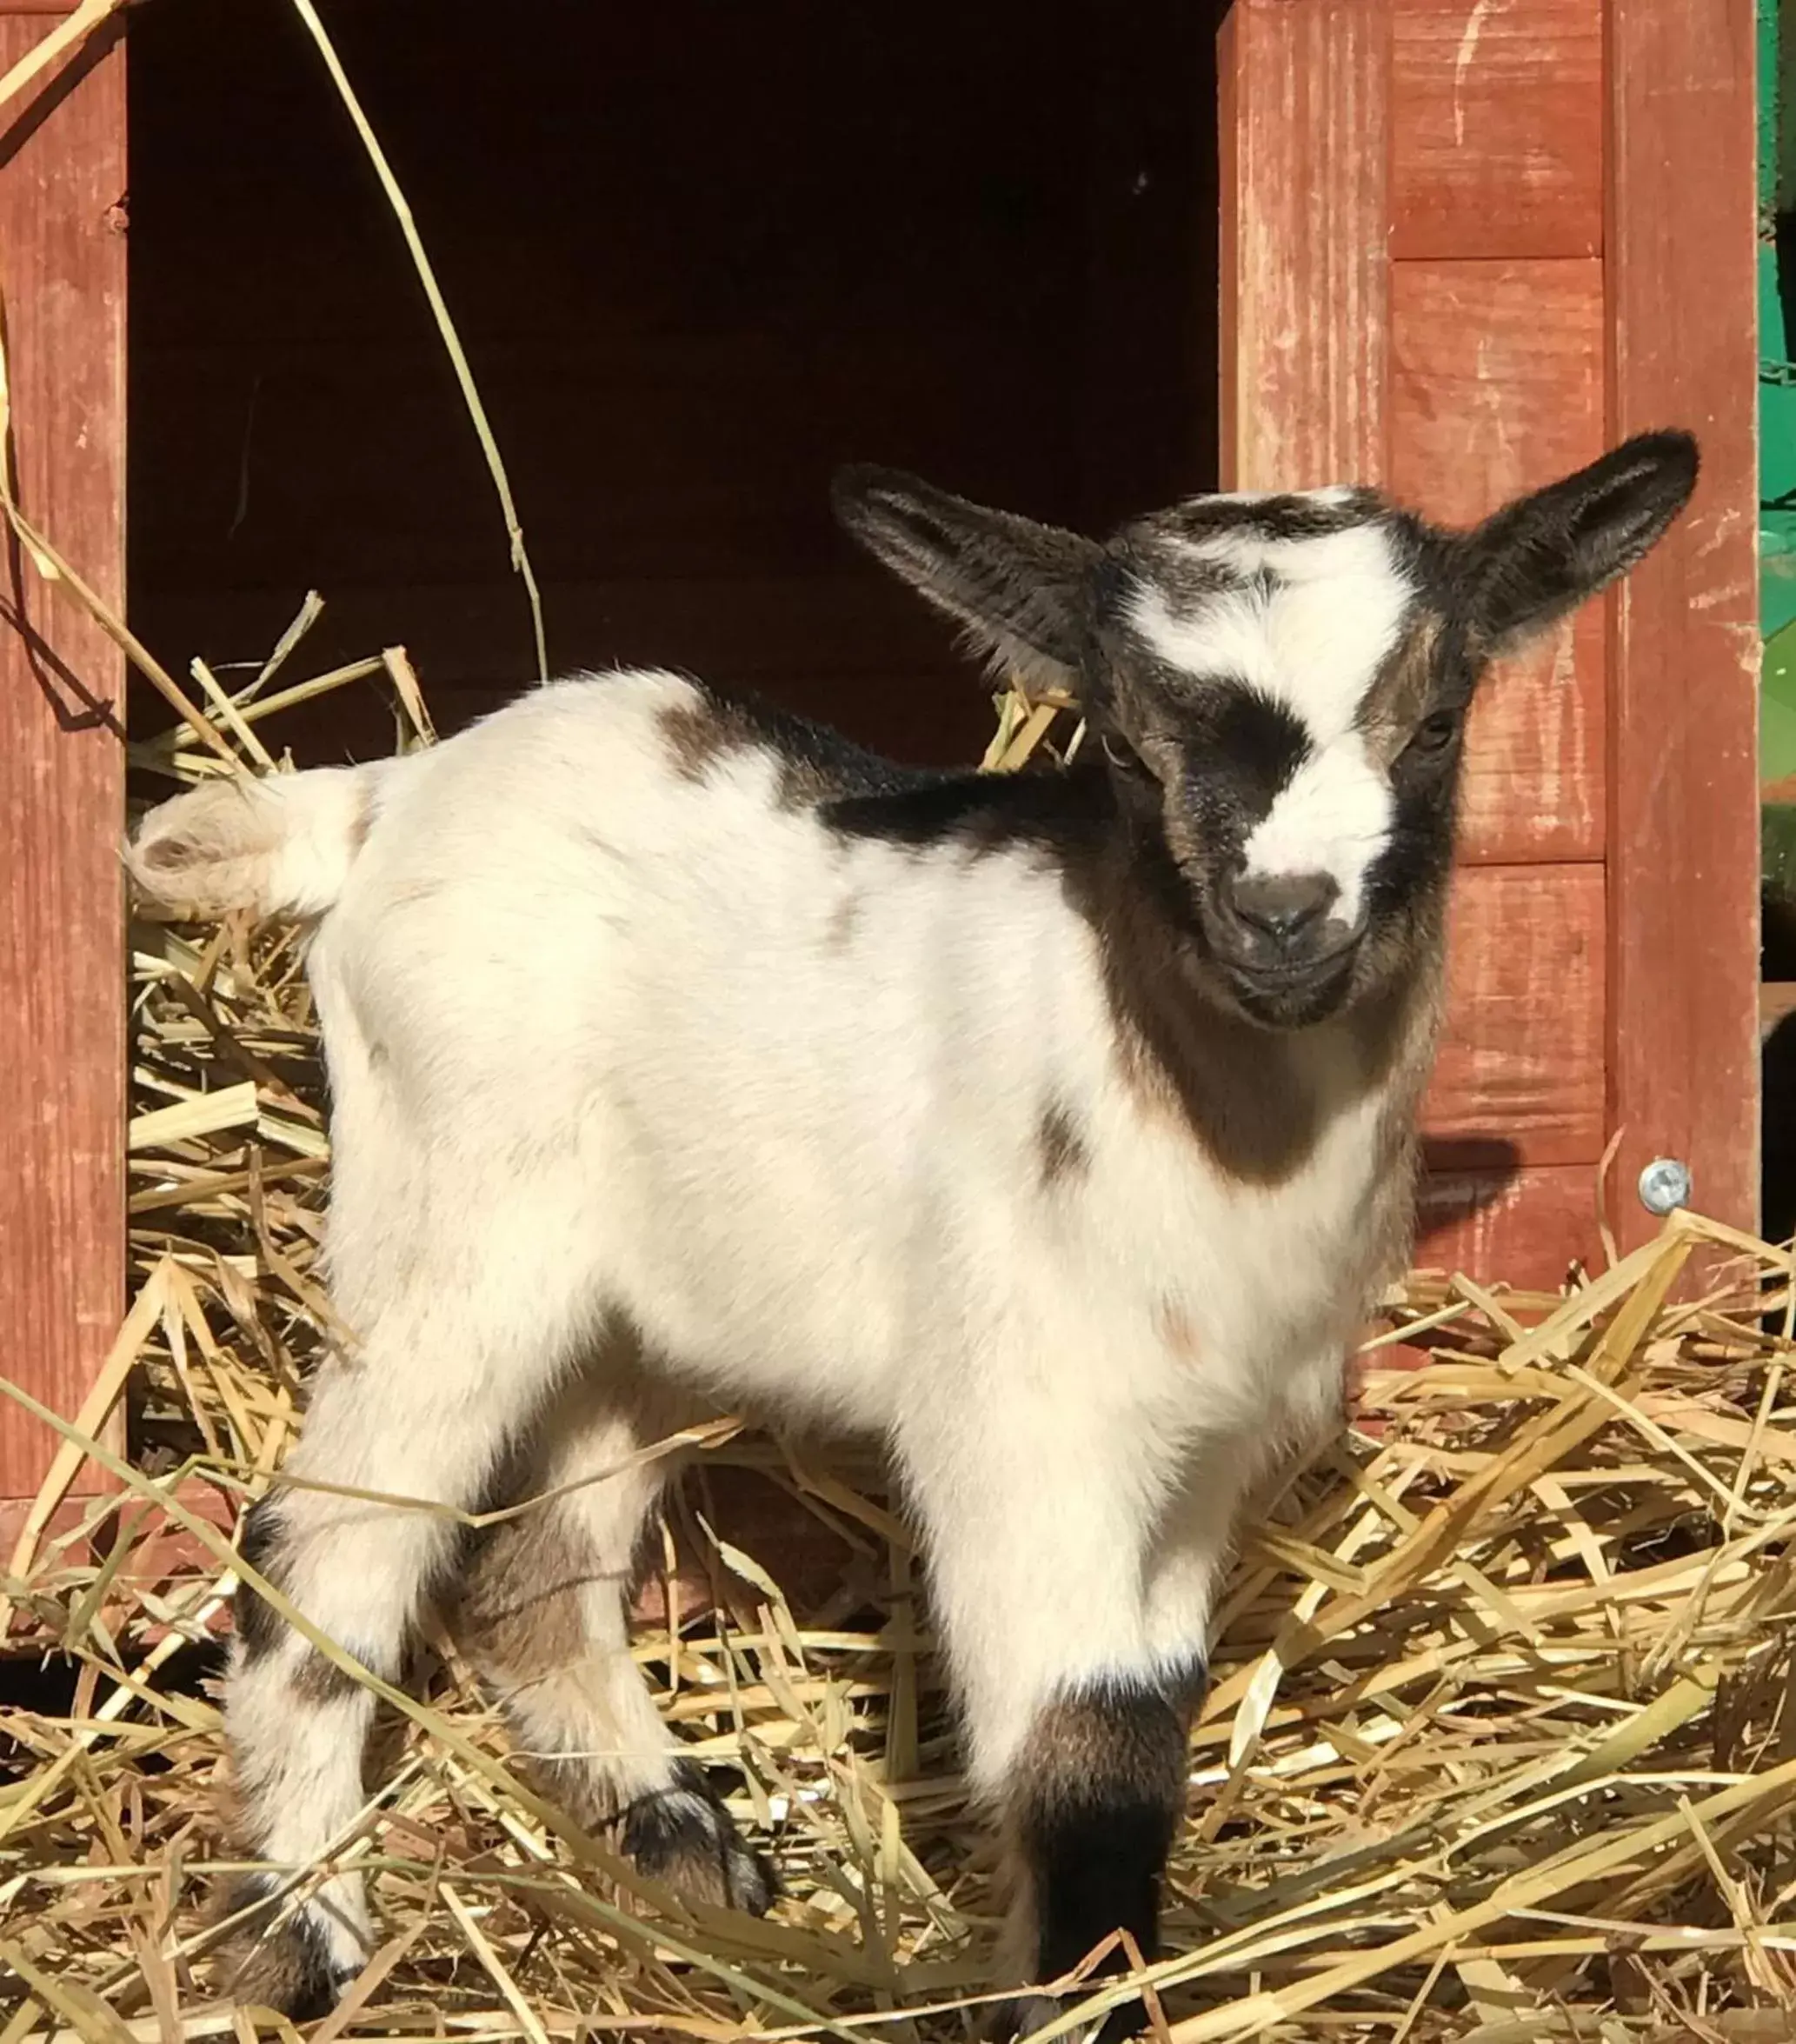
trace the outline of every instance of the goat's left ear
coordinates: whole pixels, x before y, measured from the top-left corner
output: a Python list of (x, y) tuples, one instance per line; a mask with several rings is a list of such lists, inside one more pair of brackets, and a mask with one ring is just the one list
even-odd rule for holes
[(895, 470), (863, 465), (845, 469), (836, 477), (832, 496), (837, 516), (848, 532), (932, 603), (961, 622), (981, 652), (1041, 682), (1067, 684), (1077, 675), (1088, 632), (1089, 578), (1103, 551), (1096, 543), (1073, 533), (968, 502)]
[(1697, 478), (1700, 452), (1693, 436), (1679, 429), (1640, 434), (1577, 473), (1507, 506), (1460, 541), (1454, 572), (1473, 647), (1482, 657), (1501, 654), (1540, 632), (1634, 566), (1657, 543), (1688, 500)]

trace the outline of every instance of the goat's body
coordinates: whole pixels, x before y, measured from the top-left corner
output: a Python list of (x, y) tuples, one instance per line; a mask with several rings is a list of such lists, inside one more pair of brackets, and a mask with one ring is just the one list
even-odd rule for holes
[(1174, 1441), (1265, 1428), (1267, 1395), (1347, 1335), (1371, 1276), (1364, 1211), (1377, 1185), (1379, 1091), (1351, 1095), (1300, 1169), (1272, 1188), (1232, 1182), (1118, 1046), (1096, 941), (1050, 863), (1028, 845), (978, 853), (841, 836), (809, 806), (782, 804), (772, 753), (748, 748), (715, 759), (695, 781), (673, 769), (661, 719), (690, 693), (674, 677), (628, 676), (545, 691), (382, 779), (366, 842), (311, 954), (342, 1130), (331, 1260), (341, 1302), (357, 1327), (387, 1298), (400, 1245), (422, 1233), (462, 1288), (476, 1271), (516, 1312), (518, 1292), (563, 1301), (571, 1332), (623, 1313), (658, 1360), (711, 1391), (902, 1434), (944, 1399), (966, 1397), (968, 1359), (1021, 1342), (1065, 1374), (1064, 1395), (1094, 1380)]
[[(668, 717), (703, 701), (675, 676), (633, 675), (561, 685), (386, 773), (362, 850), (311, 954), (338, 1112), (330, 1262), (337, 1306), (364, 1339), (414, 1302), (440, 1317), (439, 1354), (534, 1329), (533, 1351), (602, 1369), (602, 1328), (627, 1323), (654, 1365), (714, 1399), (886, 1433), (923, 1496), (974, 1448), (994, 1500), (1058, 1461), (1135, 1465), (1136, 1546), (1209, 1454), (1235, 1470), (1337, 1410), (1342, 1358), (1388, 1242), (1365, 1224), (1389, 1171), (1377, 1135), (1386, 1094), (1352, 1084), (1301, 1168), (1272, 1187), (1232, 1182), (1117, 1041), (1096, 936), (1038, 849), (903, 844), (834, 829), (816, 803), (783, 800), (775, 752), (746, 745), (682, 772), (668, 745)], [(1040, 1617), (1056, 1673), (1067, 1673), (1068, 1607), (1094, 1603), (1066, 1577)], [(981, 1774), (1003, 1767), (1021, 1731), (1003, 1711), (974, 1718)], [(1094, 1664), (1109, 1665), (1127, 1615), (1092, 1608)], [(1013, 1639), (994, 1683), (1032, 1708)], [(1307, 1048), (1320, 1063), (1335, 1052), (1326, 1029)]]
[[(333, 869), (316, 819), (336, 819), (343, 875), (309, 952), (335, 1099), (330, 1284), (360, 1350), (328, 1366), (289, 1473), (466, 1506), (488, 1494), (502, 1459), (547, 1428), (574, 1443), (552, 1475), (591, 1473), (559, 1400), (595, 1401), (605, 1455), (641, 1438), (642, 1388), (885, 1434), (921, 1522), (978, 1787), (995, 1795), (1054, 1699), (1121, 1679), (1178, 1687), (1201, 1661), (1209, 1608), (1237, 1499), (1281, 1446), (1311, 1436), (1338, 1412), (1345, 1350), (1401, 1235), (1408, 1189), (1391, 1151), (1427, 1051), (1430, 987), (1417, 985), (1396, 1055), (1371, 1074), (1350, 1030), (1321, 1028), (1287, 1041), (1280, 1082), (1302, 1095), (1310, 1135), (1285, 1174), (1248, 1182), (1222, 1163), (1115, 1016), (1102, 943), (1048, 830), (921, 831), (905, 810), (931, 794), (800, 737), (805, 764), (756, 733), (703, 736), (721, 707), (682, 679), (651, 672), (559, 684), (424, 755), (251, 791), (263, 869), (231, 869), (242, 900), (280, 908), (283, 803), (306, 822), (308, 877)], [(454, 1565), (439, 1522), (296, 1491), (279, 1503), (285, 1588), (344, 1642), (389, 1674), (421, 1583)], [(297, 1858), (353, 1814), (361, 1785), (345, 1768), (364, 1702), (334, 1694), (296, 1737), (288, 1716), (296, 1668), (245, 1661), (232, 1697), (239, 1746), (284, 1750), (263, 1849)], [(216, 874), (221, 853), (174, 805), (175, 851), (159, 859), (154, 827), (137, 854), (164, 893), (189, 848)], [(535, 1725), (538, 1752), (621, 1740), (612, 1706)], [(320, 1933), (339, 1973), (365, 1947), (361, 1903), (343, 1883)], [(664, 1737), (619, 1768), (615, 1802), (678, 1768)], [(229, 851), (230, 793), (212, 789), (197, 802)], [(591, 1556), (608, 1579), (628, 1560), (614, 1528)], [(540, 1701), (555, 1672), (537, 1663), (520, 1681)]]

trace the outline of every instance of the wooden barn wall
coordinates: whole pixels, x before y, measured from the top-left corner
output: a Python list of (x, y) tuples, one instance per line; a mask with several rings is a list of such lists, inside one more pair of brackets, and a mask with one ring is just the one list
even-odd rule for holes
[[(57, 1410), (76, 1412), (116, 1334), (124, 1302), (123, 889), (116, 853), (123, 804), (122, 663), (103, 636), (50, 593), (14, 549), (0, 544), (0, 869), (5, 891), (0, 942), (0, 1372)], [(93, 47), (24, 103), (0, 109), (0, 269), (15, 434), (11, 454), (19, 495), (103, 595), (123, 597), (124, 258), (122, 202), (126, 190), (122, 56)], [(0, 1501), (34, 1493), (57, 1443), (50, 1432), (9, 1404), (0, 1408)], [(54, 27), (60, 10), (31, 10), (0, 3), (0, 75)]]
[(1624, 1242), (1652, 1225), (1633, 1193), (1640, 1164), (1667, 1153), (1693, 1165), (1698, 1206), (1739, 1223), (1754, 1217), (1756, 1154), (1756, 816), (1752, 618), (1752, 109), (1750, 0), (1660, 8), (1646, 0), (1237, 0), (1223, 35), (1225, 292), (1223, 471), (1236, 486), (1299, 486), (1371, 477), (1441, 521), (1468, 523), (1646, 425), (1686, 423), (1702, 435), (1706, 471), (1693, 511), (1645, 569), (1486, 683), (1469, 731), (1463, 861), (1453, 922), (1450, 1015), (1427, 1122), (1435, 1170), (1424, 1203), (1424, 1258), (1525, 1281), (1557, 1282), (1571, 1253), (1598, 1253), (1598, 1166), (1616, 1136), (1607, 1205)]

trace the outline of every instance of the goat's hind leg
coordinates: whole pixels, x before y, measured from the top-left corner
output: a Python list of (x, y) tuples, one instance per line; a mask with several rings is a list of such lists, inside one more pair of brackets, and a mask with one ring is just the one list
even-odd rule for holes
[[(256, 1909), (228, 1956), (227, 1987), (236, 1996), (303, 2019), (326, 2012), (371, 1950), (370, 1925), (360, 1874), (337, 1872), (310, 1888), (307, 1872), (330, 1852), (364, 1808), (363, 1755), (376, 1708), (374, 1694), (321, 1654), (248, 1585), (238, 1591), (236, 1640), (226, 1684), (225, 1727), (233, 1765), (236, 1840), (269, 1867), (235, 1883), (231, 1909)], [(555, 1363), (548, 1345), (483, 1342), (413, 1315), (393, 1315), (351, 1362), (335, 1357), (323, 1368), (302, 1434), (283, 1476), (469, 1509), (479, 1503), (507, 1438), (541, 1402)], [(464, 1533), (449, 1515), (354, 1498), (283, 1481), (249, 1510), (241, 1541), (243, 1558), (314, 1626), (385, 1681), (398, 1683), (422, 1600), (456, 1558)]]
[(549, 1794), (588, 1831), (609, 1830), (639, 1868), (691, 1899), (763, 1914), (774, 1894), (768, 1870), (744, 1842), (700, 1768), (686, 1758), (656, 1708), (629, 1648), (628, 1599), (636, 1548), (673, 1459), (634, 1460), (680, 1422), (645, 1387), (582, 1383), (570, 1388), (546, 1416), (521, 1495), (534, 1495), (580, 1485), (479, 1535), (455, 1627), (462, 1645), (506, 1712), (520, 1757)]

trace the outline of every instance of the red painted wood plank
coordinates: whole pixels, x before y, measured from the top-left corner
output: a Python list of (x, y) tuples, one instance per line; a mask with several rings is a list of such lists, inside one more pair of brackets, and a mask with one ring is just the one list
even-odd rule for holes
[(1604, 279), (1600, 261), (1442, 262), (1395, 263), (1392, 270), (1392, 483), (1397, 493), (1436, 519), (1451, 523), (1473, 523), (1512, 495), (1547, 482), (1600, 453), (1603, 442)]
[(1394, 0), (1393, 14), (1392, 148), (1392, 254), (1397, 258), (1592, 256), (1602, 250), (1603, 0)]
[(1692, 1167), (1696, 1207), (1736, 1224), (1753, 1225), (1758, 1210), (1758, 895), (1756, 464), (1753, 386), (1756, 363), (1753, 16), (1753, 0), (1611, 0), (1609, 250), (1611, 431), (1614, 437), (1672, 423), (1687, 424), (1702, 438), (1704, 470), (1690, 509), (1655, 553), (1620, 587), (1614, 606), (1611, 783), (1611, 1117), (1622, 1136), (1613, 1182), (1623, 1240), (1636, 1242), (1657, 1225), (1633, 1197), (1640, 1168), (1656, 1154), (1679, 1156)]
[(1594, 1271), (1603, 1267), (1598, 1222), (1594, 1165), (1526, 1168), (1515, 1174), (1446, 1169), (1429, 1174), (1419, 1198), (1415, 1267), (1462, 1273), (1480, 1282), (1500, 1282), (1522, 1289), (1556, 1289), (1575, 1262)]
[[(1391, 469), (1394, 492), (1441, 523), (1469, 525), (1521, 491), (1553, 480), (1600, 454), (1603, 440), (1603, 276), (1599, 261), (1400, 263), (1392, 270)], [(1590, 609), (1487, 677), (1473, 722), (1467, 760), (1463, 856), (1473, 861), (1600, 859), (1606, 834), (1605, 645), (1601, 612)]]
[(1564, 623), (1539, 645), (1493, 667), (1482, 684), (1468, 724), (1462, 796), (1461, 860), (1472, 864), (1601, 859), (1606, 836), (1606, 610), (1598, 603)]
[[(110, 719), (122, 697), (120, 663), (107, 641), (15, 559), (0, 582), (0, 1371), (64, 1412), (76, 1408), (117, 1326), (123, 1305), (123, 1017), (122, 888), (116, 849), (123, 822), (122, 748)], [(5, 110), (0, 131), (0, 287), (6, 294), (18, 483), (23, 502), (90, 581), (115, 601), (122, 595), (124, 250), (116, 209), (125, 191), (123, 58), (116, 49)], [(0, 1421), (0, 1497), (32, 1493), (51, 1452), (50, 1436), (13, 1413)], [(42, 33), (41, 21), (0, 18), (0, 70), (24, 54)]]
[(1385, 476), (1384, 409), (1387, 317), (1387, 117), (1390, 23), (1385, 0), (1236, 0), (1221, 43), (1224, 283), (1221, 471), (1223, 488), (1308, 488), (1338, 482), (1377, 483)]
[(1457, 880), (1450, 937), (1447, 1018), (1422, 1122), (1428, 1137), (1454, 1146), (1460, 1165), (1594, 1163), (1604, 1149), (1604, 880), (1600, 866), (1531, 866), (1468, 869)]

